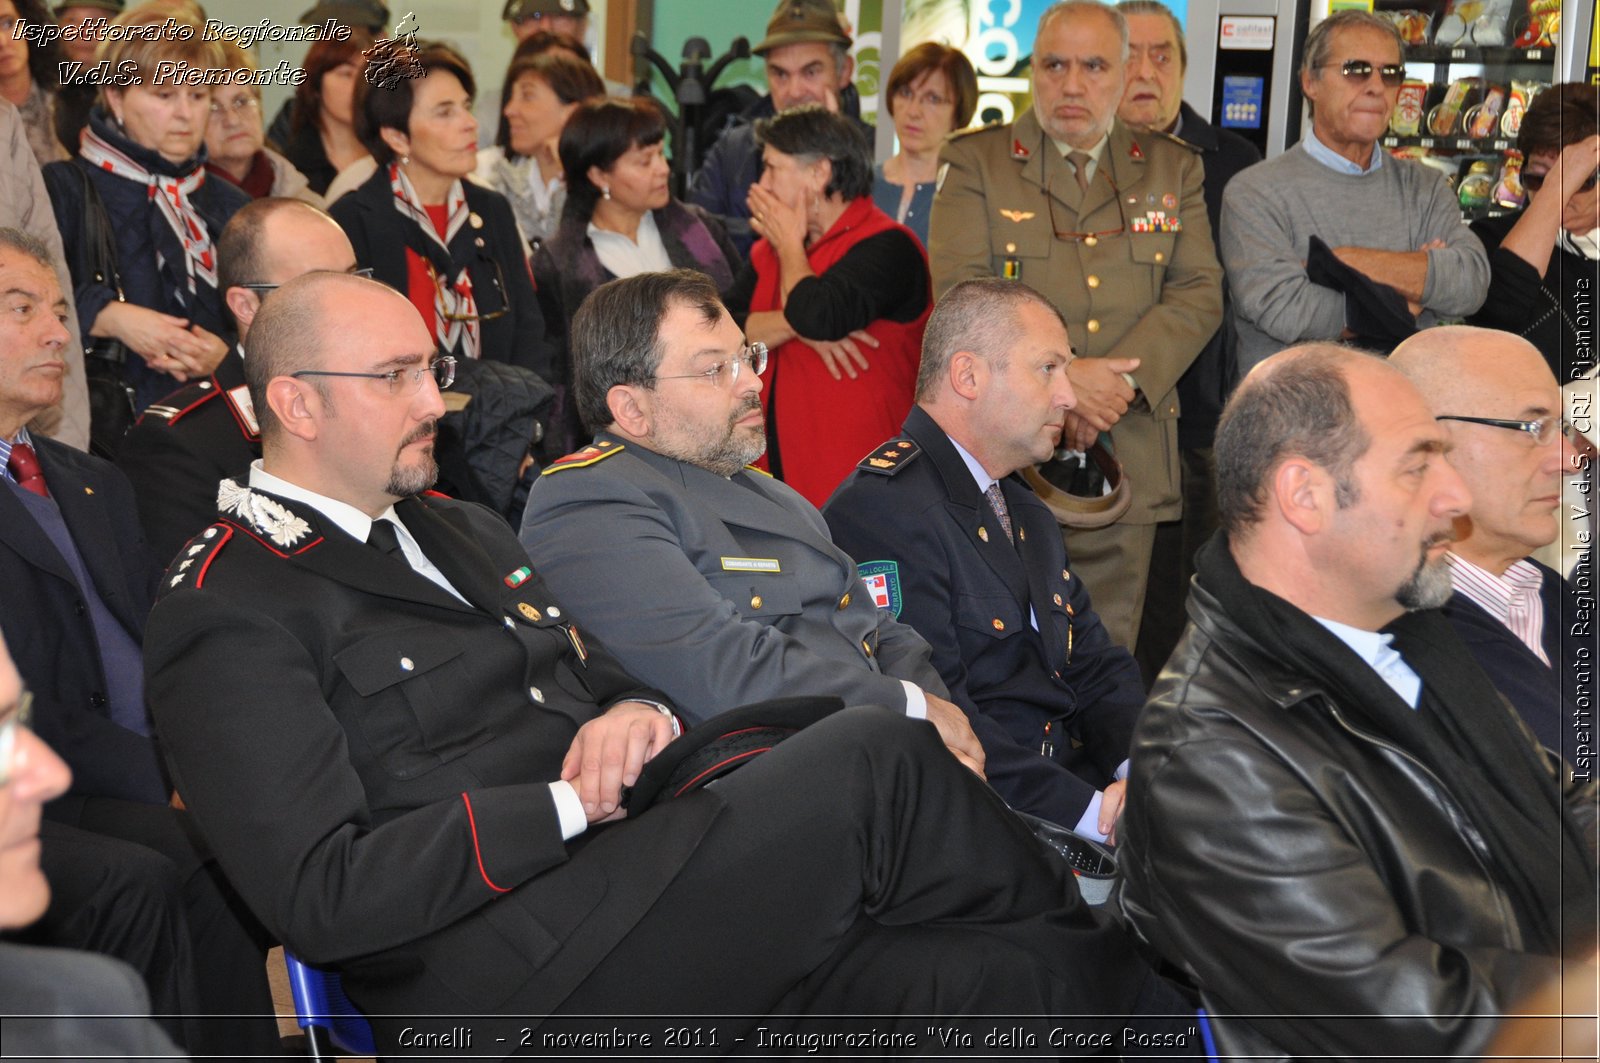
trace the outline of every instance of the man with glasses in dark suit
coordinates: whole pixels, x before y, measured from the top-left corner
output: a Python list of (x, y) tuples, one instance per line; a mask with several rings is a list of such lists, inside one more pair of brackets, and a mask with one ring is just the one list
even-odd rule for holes
[(1084, 450), (1107, 432), (1132, 487), (1132, 506), (1107, 528), (1068, 528), (1065, 543), (1080, 577), (1097, 590), (1096, 607), (1114, 643), (1131, 648), (1136, 645), (1158, 524), (1176, 521), (1183, 515), (1179, 475), (1177, 382), (1221, 324), (1221, 275), (1210, 237), (1199, 152), (1160, 134), (1133, 130), (1115, 117), (1123, 95), (1128, 52), (1127, 24), (1121, 12), (1092, 0), (1069, 0), (1049, 8), (1040, 20), (1032, 62), (1033, 106), (1012, 123), (959, 134), (947, 143), (931, 220), (929, 252), (936, 298), (962, 280), (989, 275), (1020, 280), (1050, 297), (1066, 319), (1075, 359), (1068, 373), (1079, 404), (1068, 414), (1062, 448)]
[(217, 487), (223, 478), (243, 476), (261, 452), (259, 425), (245, 385), (244, 342), (264, 297), (288, 280), (314, 270), (356, 272), (355, 254), (342, 228), (321, 209), (291, 198), (265, 198), (253, 201), (232, 217), (218, 241), (219, 281), (225, 303), (237, 324), (239, 341), (210, 376), (192, 381), (148, 408), (128, 434), (118, 455), (118, 465), (134, 485), (141, 523), (155, 556), (165, 563), (183, 543), (215, 518)]

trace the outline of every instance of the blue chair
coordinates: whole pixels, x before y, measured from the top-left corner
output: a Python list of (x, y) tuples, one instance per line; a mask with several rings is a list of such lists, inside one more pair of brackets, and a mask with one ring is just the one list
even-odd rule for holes
[(308, 1057), (318, 1061), (332, 1060), (342, 1056), (376, 1057), (375, 1044), (371, 1028), (365, 1017), (344, 993), (339, 976), (334, 973), (305, 965), (285, 949), (284, 956), (298, 1024), (306, 1033)]

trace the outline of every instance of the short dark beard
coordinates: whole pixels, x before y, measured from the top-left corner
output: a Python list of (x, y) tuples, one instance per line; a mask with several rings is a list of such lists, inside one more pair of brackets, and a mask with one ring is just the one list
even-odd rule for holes
[(389, 480), (386, 486), (386, 493), (399, 499), (419, 494), (433, 486), (438, 477), (438, 464), (434, 459), (432, 446), (425, 450), (422, 463), (416, 466), (404, 466), (399, 463), (398, 456), (406, 447), (430, 437), (436, 437), (438, 421), (430, 420), (411, 432), (397, 451), (396, 464), (392, 467)]

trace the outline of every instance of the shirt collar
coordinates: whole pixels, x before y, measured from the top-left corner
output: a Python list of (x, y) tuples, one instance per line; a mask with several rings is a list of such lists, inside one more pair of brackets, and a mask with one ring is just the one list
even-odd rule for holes
[(1361, 176), (1376, 172), (1381, 168), (1386, 153), (1380, 145), (1374, 144), (1371, 158), (1367, 167), (1363, 168), (1320, 142), (1312, 131), (1308, 129), (1303, 143), (1307, 154), (1320, 163), (1336, 172), (1348, 175)]
[[(255, 459), (250, 467), (249, 484), (251, 488), (265, 491), (309, 506), (359, 542), (366, 543), (374, 520), (360, 510), (342, 501), (316, 493), (265, 471), (261, 459)], [(405, 531), (391, 504), (377, 519), (388, 519), (401, 531)]]
[(1454, 587), (1469, 599), (1497, 619), (1508, 623), (1513, 602), (1519, 595), (1528, 595), (1536, 599), (1543, 584), (1543, 576), (1528, 559), (1520, 559), (1509, 566), (1502, 575), (1496, 575), (1453, 552), (1446, 555), (1451, 568)]
[(1324, 618), (1313, 616), (1315, 620), (1344, 643), (1365, 662), (1412, 708), (1416, 708), (1421, 688), (1421, 680), (1392, 645), (1394, 634), (1369, 631)]
[(0, 438), (0, 442), (5, 444), (8, 453), (10, 448), (20, 443), (32, 446), (30, 434), (24, 425), (13, 439), (7, 440)]
[[(1091, 162), (1090, 166), (1091, 172), (1098, 166), (1109, 140), (1109, 127), (1095, 145), (1086, 152), (1090, 157)], [(1052, 136), (1051, 140), (1064, 160), (1073, 151), (1082, 150), (1076, 148), (1064, 141), (1056, 140)]]
[(986, 492), (991, 484), (995, 483), (996, 479), (988, 474), (979, 461), (953, 438), (950, 438), (950, 442), (965, 464), (969, 472), (972, 476), (980, 492)]

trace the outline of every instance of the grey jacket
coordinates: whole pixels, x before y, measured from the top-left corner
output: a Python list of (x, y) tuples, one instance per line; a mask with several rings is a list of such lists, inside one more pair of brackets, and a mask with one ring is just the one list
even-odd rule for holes
[(536, 568), (585, 634), (601, 643), (638, 679), (665, 692), (683, 717), (696, 722), (741, 705), (789, 694), (837, 694), (853, 705), (906, 706), (903, 679), (943, 698), (948, 696), (923, 638), (875, 606), (850, 557), (834, 545), (819, 512), (792, 489), (761, 472), (745, 469), (728, 479), (601, 433), (594, 445), (547, 468), (530, 493), (520, 537)]

